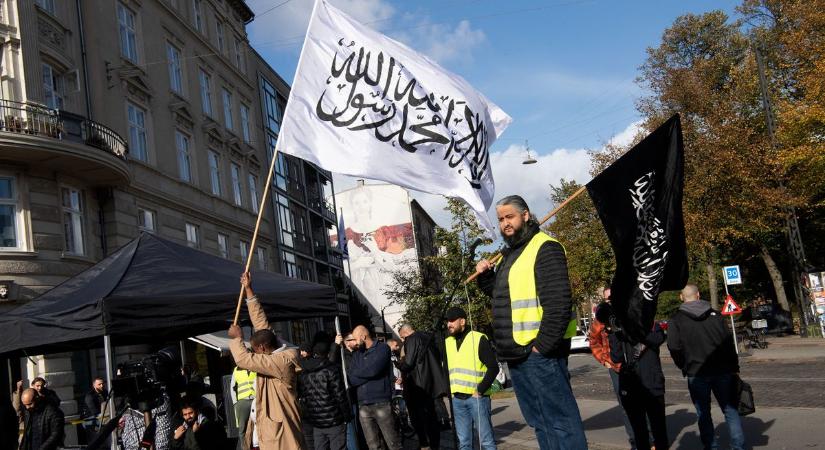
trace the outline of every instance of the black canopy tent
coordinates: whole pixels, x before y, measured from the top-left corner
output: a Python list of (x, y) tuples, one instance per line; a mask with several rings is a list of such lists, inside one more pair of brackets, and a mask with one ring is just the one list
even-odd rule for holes
[[(233, 316), (240, 288), (239, 277), (244, 265), (166, 240), (149, 233), (142, 234), (94, 266), (59, 285), (32, 301), (11, 311), (0, 319), (0, 354), (42, 354), (88, 348), (99, 345), (103, 338), (110, 338), (114, 345), (171, 341), (227, 328)], [(254, 289), (272, 321), (336, 316), (338, 312), (334, 289), (329, 286), (298, 280), (270, 272), (255, 272), (253, 276)]]

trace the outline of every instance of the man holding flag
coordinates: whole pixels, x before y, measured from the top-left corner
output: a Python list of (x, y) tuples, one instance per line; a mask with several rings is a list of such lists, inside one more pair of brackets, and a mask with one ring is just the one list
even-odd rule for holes
[(521, 197), (513, 195), (504, 198), (497, 203), (496, 207), (501, 235), (507, 245), (501, 261), (495, 268), (490, 261), (482, 260), (477, 265), (479, 287), (492, 299), (493, 330), (499, 359), (508, 363), (519, 406), (528, 424), (535, 429), (540, 449), (586, 449), (587, 445), (580, 415), (570, 384), (567, 363), (572, 335), (576, 333), (576, 319), (572, 311), (572, 301), (564, 246), (540, 230), (537, 220)]

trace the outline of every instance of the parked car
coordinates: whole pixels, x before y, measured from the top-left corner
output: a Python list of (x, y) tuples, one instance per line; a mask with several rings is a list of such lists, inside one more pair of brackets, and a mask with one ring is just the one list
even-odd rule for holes
[(582, 327), (577, 327), (577, 331), (576, 336), (572, 337), (571, 342), (571, 352), (584, 351), (590, 351), (589, 340), (586, 331), (582, 331)]

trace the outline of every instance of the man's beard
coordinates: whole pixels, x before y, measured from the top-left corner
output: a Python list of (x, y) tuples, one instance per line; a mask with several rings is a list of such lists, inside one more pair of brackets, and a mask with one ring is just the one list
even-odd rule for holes
[(527, 236), (532, 230), (529, 222), (524, 222), (520, 228), (514, 232), (512, 236), (508, 236), (501, 234), (503, 239), (509, 248), (514, 248), (518, 246)]
[(463, 333), (464, 329), (460, 329), (457, 327), (452, 330), (453, 331), (448, 330), (450, 336), (451, 336), (455, 337), (460, 335)]

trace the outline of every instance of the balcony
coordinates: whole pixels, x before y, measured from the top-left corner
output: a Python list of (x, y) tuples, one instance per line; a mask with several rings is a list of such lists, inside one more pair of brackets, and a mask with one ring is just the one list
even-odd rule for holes
[(339, 267), (343, 267), (343, 261), (342, 256), (339, 252), (329, 249), (327, 253), (327, 259), (328, 263), (334, 266)]
[(293, 241), (294, 247), (295, 250), (307, 255), (312, 255), (312, 245), (310, 240), (308, 236), (303, 234), (295, 234)]
[(128, 147), (126, 141), (111, 129), (84, 117), (62, 111), (54, 110), (35, 103), (26, 103), (0, 99), (0, 146), (5, 159), (49, 168), (91, 180), (98, 185), (120, 185), (129, 183), (129, 174), (126, 158)]
[(305, 193), (305, 185), (301, 184), (299, 180), (292, 177), (287, 177), (287, 184), (286, 188), (288, 195), (299, 200), (303, 202)]

